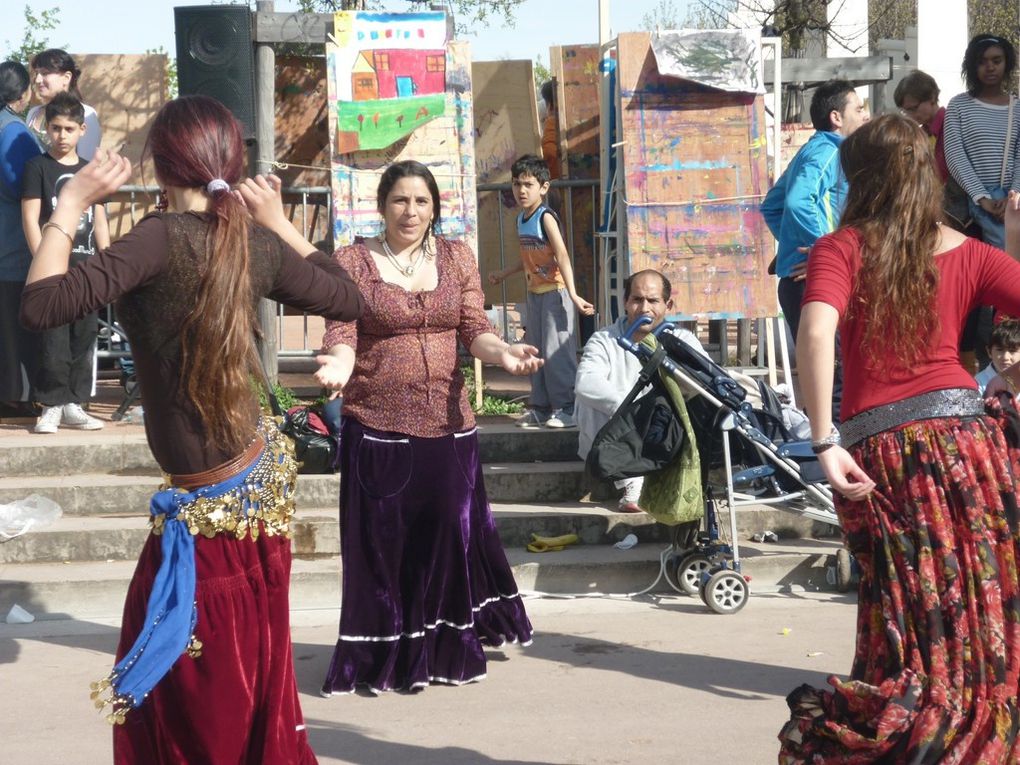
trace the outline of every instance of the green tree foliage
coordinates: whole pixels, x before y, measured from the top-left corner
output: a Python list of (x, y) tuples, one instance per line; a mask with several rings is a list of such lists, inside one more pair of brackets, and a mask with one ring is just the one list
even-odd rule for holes
[(533, 63), (533, 73), (536, 90), (540, 89), (544, 83), (552, 79), (553, 76), (551, 71), (544, 63), (541, 54)]
[(686, 26), (687, 16), (683, 15), (674, 0), (658, 0), (657, 4), (649, 11), (642, 15), (641, 28), (652, 32), (657, 29), (670, 30), (680, 29)]
[(28, 3), (24, 7), (25, 30), (21, 42), (13, 43), (9, 40), (5, 40), (7, 59), (21, 62), (27, 65), (36, 54), (46, 49), (54, 46), (48, 41), (48, 33), (55, 29), (59, 23), (59, 7), (36, 11)]
[(146, 49), (145, 53), (153, 55), (167, 55), (166, 75), (167, 79), (167, 99), (175, 99), (179, 94), (178, 71), (176, 58), (170, 55), (162, 45), (154, 49)]

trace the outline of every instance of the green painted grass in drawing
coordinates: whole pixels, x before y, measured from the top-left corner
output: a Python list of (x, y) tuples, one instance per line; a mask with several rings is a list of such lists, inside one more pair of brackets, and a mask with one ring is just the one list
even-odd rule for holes
[(446, 104), (446, 93), (391, 99), (344, 102), (338, 102), (338, 130), (359, 135), (359, 150), (381, 149), (389, 146), (421, 125), (444, 113)]

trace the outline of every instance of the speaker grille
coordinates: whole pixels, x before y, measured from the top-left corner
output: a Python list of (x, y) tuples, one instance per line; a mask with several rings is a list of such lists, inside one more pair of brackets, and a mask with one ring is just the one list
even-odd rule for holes
[(245, 5), (216, 6), (187, 6), (174, 8), (179, 90), (181, 95), (206, 95), (223, 103), (241, 122), (246, 140), (255, 137), (254, 71), (251, 11)]

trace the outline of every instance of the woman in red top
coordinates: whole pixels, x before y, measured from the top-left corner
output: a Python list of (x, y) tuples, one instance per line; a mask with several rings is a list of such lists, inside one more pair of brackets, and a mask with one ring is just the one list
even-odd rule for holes
[(360, 288), (366, 310), (356, 322), (327, 322), (319, 381), (343, 392), (341, 515), (342, 596), (339, 639), (323, 687), (323, 695), (353, 691), (418, 690), (431, 683), (461, 684), (484, 678), (486, 662), (482, 646), (530, 640), (532, 631), (498, 536), (485, 493), (474, 420), (458, 361), (458, 342), (484, 362), (498, 364), (513, 374), (531, 374), (542, 364), (535, 347), (504, 342), (495, 335), (483, 310), (483, 295), (474, 255), (465, 244), (434, 235), (440, 218), (440, 194), (430, 170), (418, 161), (393, 163), (381, 176), (377, 196), (385, 230), (377, 237), (340, 248), (334, 257)]
[[(797, 355), (806, 406), (812, 413), (813, 446), (832, 486), (846, 542), (860, 566), (857, 649), (849, 682), (830, 678), (831, 691), (802, 686), (787, 697), (793, 715), (781, 733), (780, 763), (954, 762), (1015, 764), (1019, 759), (1017, 690), (1020, 684), (1020, 590), (1017, 571), (1018, 506), (1013, 469), (1020, 467), (1014, 442), (1007, 447), (1005, 417), (997, 402), (986, 407), (958, 358), (959, 335), (968, 311), (976, 305), (995, 305), (1012, 314), (1020, 308), (1020, 265), (1002, 252), (941, 225), (939, 185), (925, 133), (909, 119), (889, 113), (861, 128), (841, 146), (841, 161), (851, 186), (841, 228), (812, 247)], [(829, 417), (834, 334), (838, 325), (844, 351), (844, 392), (838, 433)], [(1007, 371), (1020, 379), (1020, 368)]]

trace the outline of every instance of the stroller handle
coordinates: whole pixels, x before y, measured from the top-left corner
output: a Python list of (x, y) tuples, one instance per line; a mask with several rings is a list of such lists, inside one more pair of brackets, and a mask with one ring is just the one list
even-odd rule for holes
[[(633, 339), (639, 328), (652, 323), (653, 319), (647, 316), (641, 316), (629, 325), (622, 336), (616, 340), (620, 346), (629, 351), (642, 358), (650, 356), (652, 351), (639, 343), (635, 343)], [(668, 330), (672, 331), (675, 327), (674, 323), (664, 321), (651, 330), (651, 334), (657, 338), (664, 331)]]

